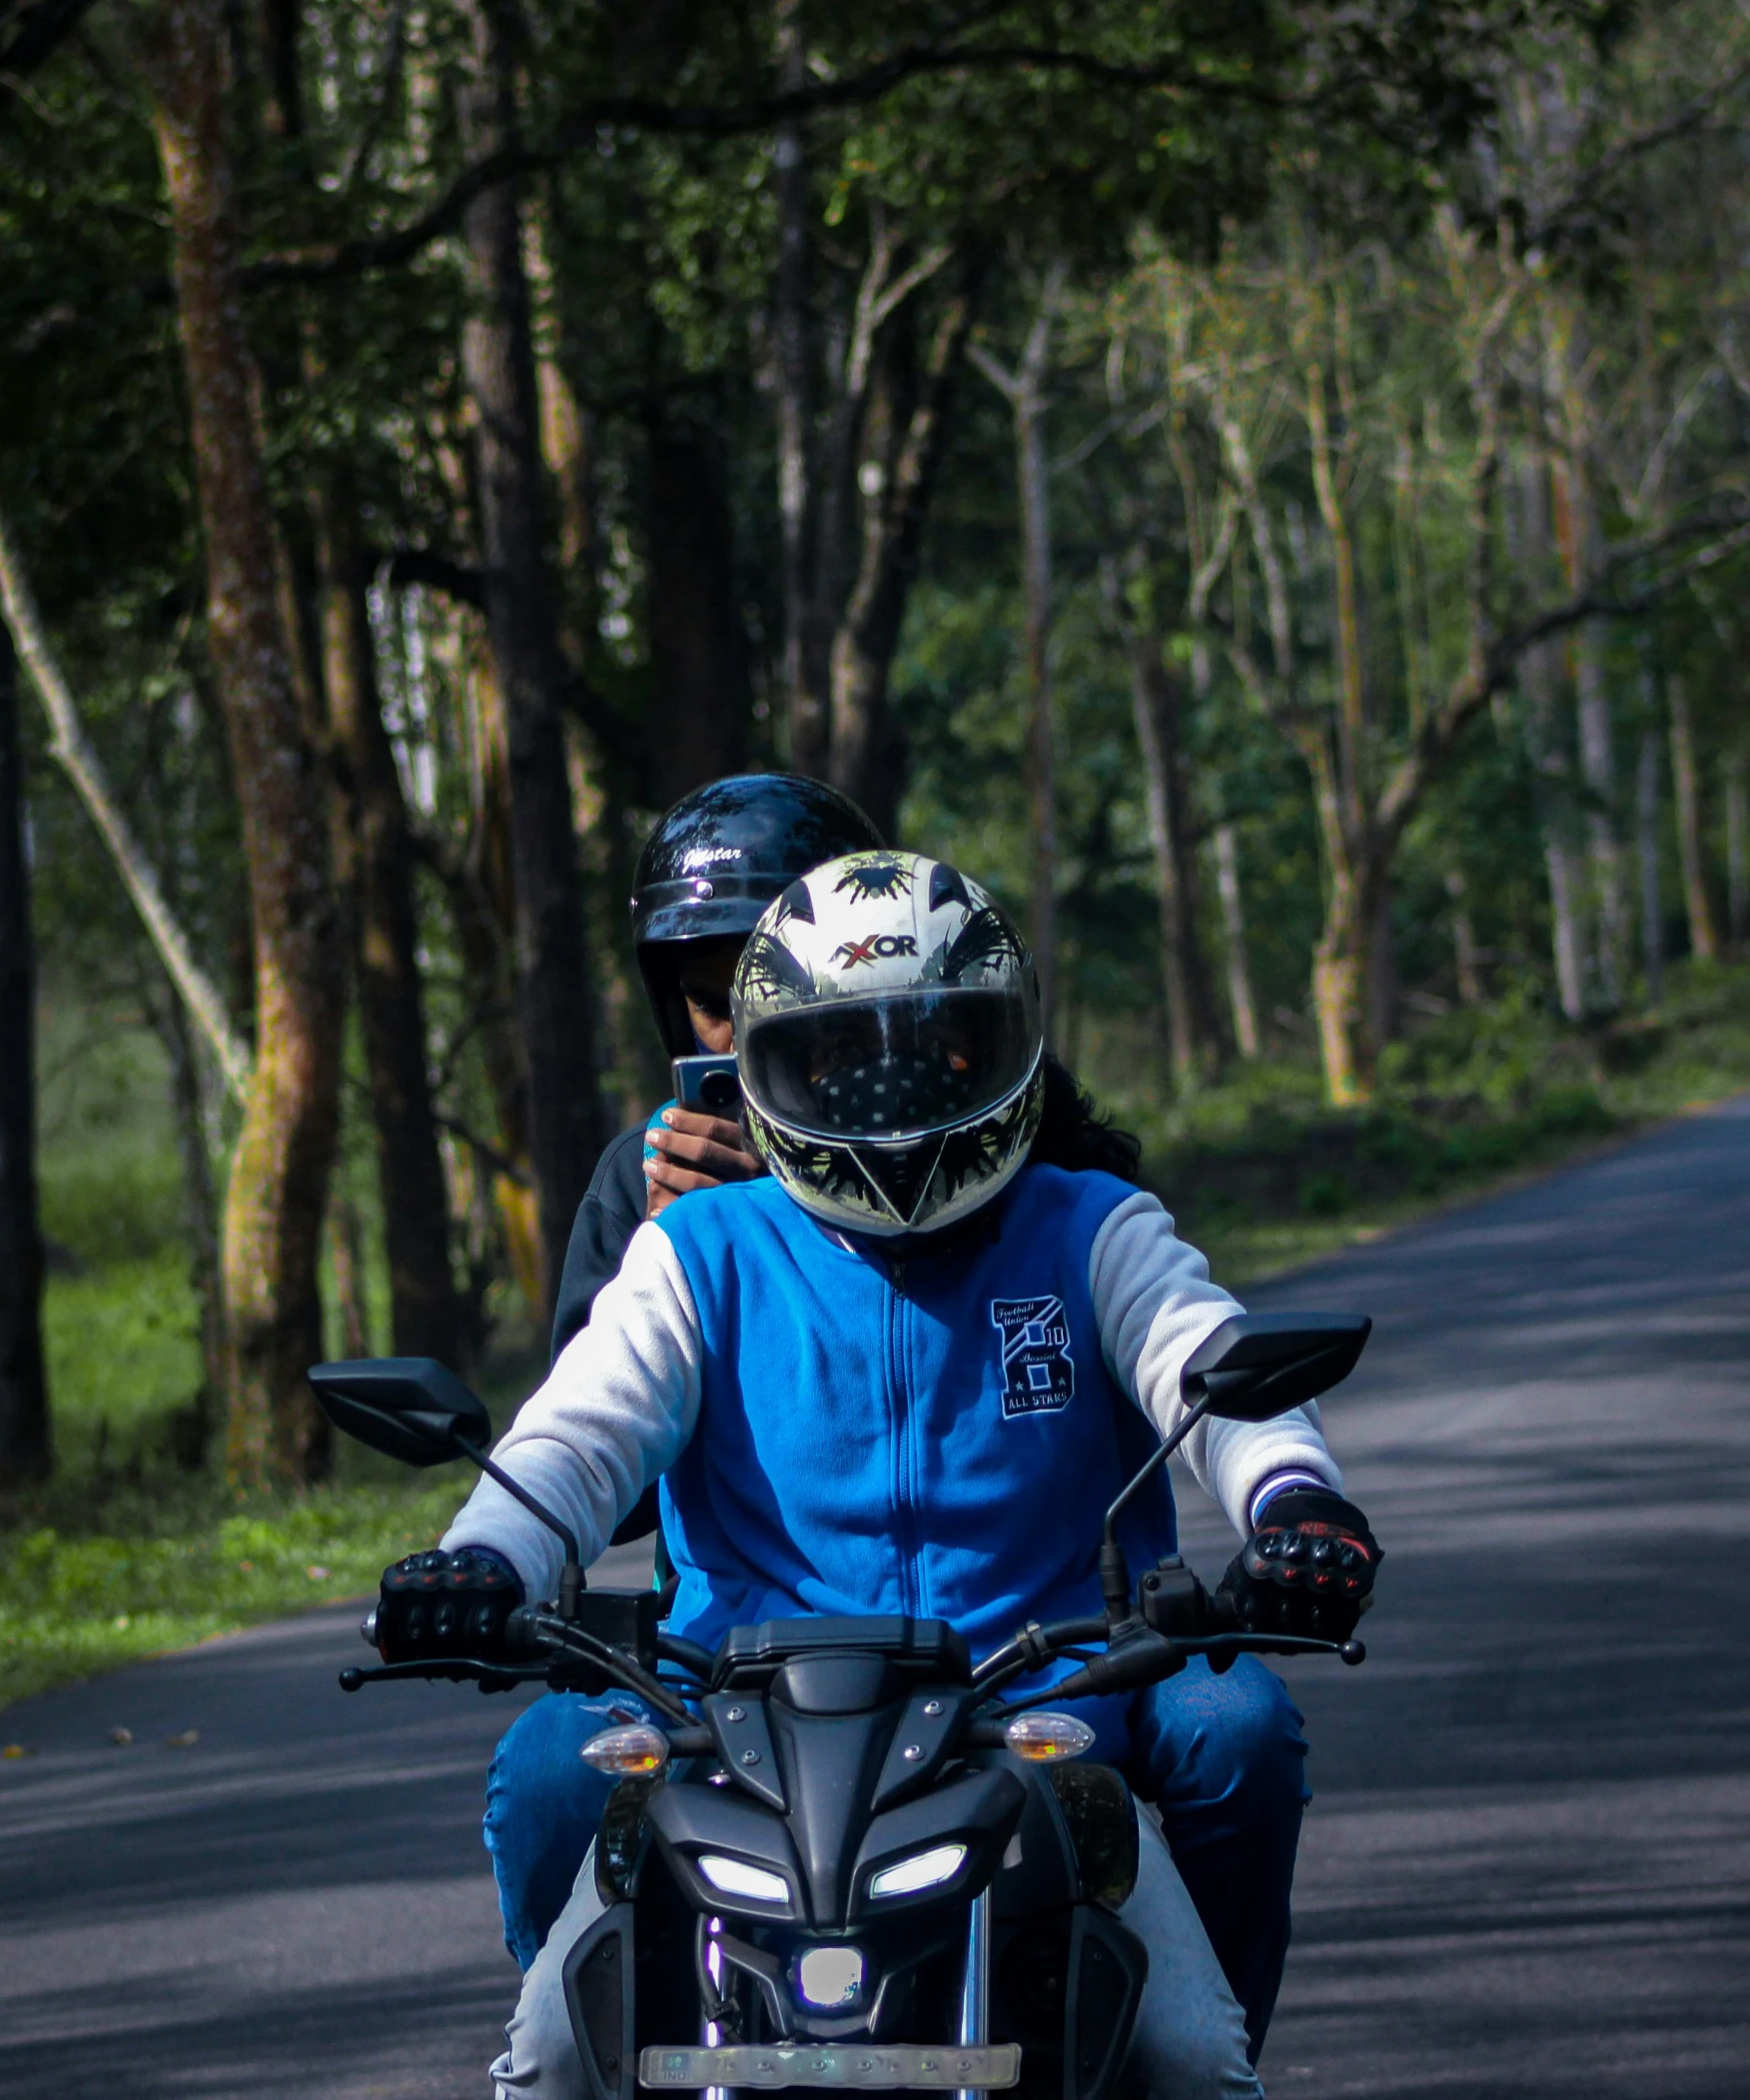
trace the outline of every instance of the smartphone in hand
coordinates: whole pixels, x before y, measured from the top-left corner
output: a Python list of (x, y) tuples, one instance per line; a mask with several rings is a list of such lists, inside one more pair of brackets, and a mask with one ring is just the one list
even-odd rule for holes
[(710, 1055), (702, 1054), (677, 1058), (672, 1061), (672, 1078), (676, 1103), (680, 1108), (730, 1119), (737, 1118), (742, 1107), (737, 1058), (733, 1055)]

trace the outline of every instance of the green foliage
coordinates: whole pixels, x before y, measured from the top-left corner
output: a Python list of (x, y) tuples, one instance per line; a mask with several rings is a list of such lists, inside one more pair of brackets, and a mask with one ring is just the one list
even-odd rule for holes
[(1145, 1121), (1146, 1173), (1188, 1236), (1209, 1253), (1219, 1281), (1240, 1284), (1406, 1222), (1434, 1204), (1481, 1190), (1507, 1176), (1553, 1165), (1580, 1148), (1750, 1087), (1750, 967), (1684, 966), (1673, 973), (1669, 996), (1653, 1017), (1584, 1030), (1567, 1029), (1522, 995), (1446, 1017), (1393, 1046), (1377, 1100), (1364, 1110), (1337, 1112), (1323, 1106), (1312, 1066), (1270, 1066), (1200, 1095), (1167, 1116)]
[[(0, 1706), (66, 1680), (310, 1605), (372, 1592), (387, 1563), (435, 1543), (466, 1492), (466, 1483), (449, 1472), (414, 1487), (400, 1484), (321, 1491), (290, 1507), (265, 1505), (227, 1512), (211, 1498), (189, 1493), (169, 1507), (112, 1512), (113, 1531), (83, 1534), (45, 1526), (0, 1534)], [(141, 1529), (123, 1528), (130, 1514)]]

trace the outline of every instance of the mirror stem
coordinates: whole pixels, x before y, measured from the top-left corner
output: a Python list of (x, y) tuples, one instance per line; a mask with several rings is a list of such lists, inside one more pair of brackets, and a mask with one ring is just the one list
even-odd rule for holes
[(1163, 1441), (1122, 1491), (1106, 1514), (1100, 1561), (1102, 1589), (1109, 1623), (1116, 1624), (1131, 1613), (1131, 1583), (1127, 1559), (1116, 1537), (1116, 1527), (1131, 1503), (1165, 1464), (1209, 1411), (1213, 1396), (1208, 1391), (1193, 1405), (1170, 1437)]
[(565, 1558), (560, 1575), (558, 1597), (558, 1616), (567, 1621), (576, 1619), (579, 1597), (584, 1585), (575, 1534), (512, 1478), (487, 1454), (458, 1435), (453, 1439), (457, 1449), (558, 1538), (564, 1548)]

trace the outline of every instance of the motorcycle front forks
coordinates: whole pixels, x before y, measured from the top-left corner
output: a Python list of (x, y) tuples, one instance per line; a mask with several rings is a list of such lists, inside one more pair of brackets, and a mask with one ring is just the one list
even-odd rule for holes
[[(962, 2046), (984, 2046), (989, 2038), (989, 2007), (991, 1947), (991, 1896), (988, 1888), (975, 1897), (970, 1906), (964, 1972), (957, 2038)], [(983, 2089), (956, 2089), (955, 2100), (983, 2100)]]

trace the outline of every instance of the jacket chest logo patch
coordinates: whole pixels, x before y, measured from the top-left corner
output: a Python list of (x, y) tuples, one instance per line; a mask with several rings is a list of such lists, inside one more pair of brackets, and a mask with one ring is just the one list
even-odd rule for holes
[(1004, 1375), (1003, 1413), (1006, 1419), (1065, 1409), (1075, 1392), (1075, 1369), (1069, 1348), (1070, 1336), (1063, 1301), (1054, 1295), (1011, 1301), (991, 1301), (991, 1319), (1001, 1336), (1001, 1358)]

